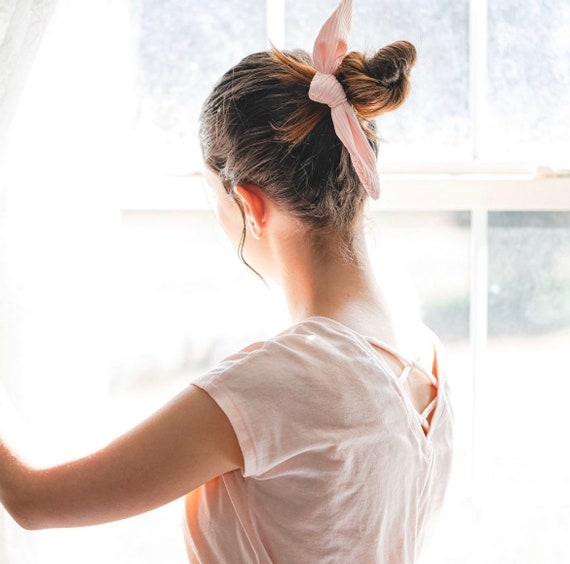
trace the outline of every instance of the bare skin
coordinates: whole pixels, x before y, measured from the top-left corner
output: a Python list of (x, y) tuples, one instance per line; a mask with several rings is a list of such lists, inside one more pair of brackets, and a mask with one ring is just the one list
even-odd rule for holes
[[(92, 525), (133, 516), (165, 504), (186, 494), (210, 479), (243, 466), (241, 449), (227, 417), (207, 393), (190, 385), (164, 407), (127, 433), (92, 455), (51, 468), (37, 469), (27, 465), (8, 447), (0, 428), (0, 501), (21, 526), (30, 529)], [(357, 233), (356, 242), (360, 258), (356, 263), (348, 263), (337, 253), (338, 244), (333, 238), (317, 256), (307, 241), (306, 227), (278, 207), (256, 186), (235, 186), (234, 194), (241, 202), (246, 215), (247, 238), (245, 253), (248, 262), (266, 278), (272, 280), (284, 290), (293, 324), (314, 315), (331, 318), (362, 334), (378, 338), (397, 348), (398, 344), (389, 312), (374, 278), (366, 252), (362, 230)], [(234, 201), (224, 191), (220, 181), (211, 171), (206, 171), (206, 178), (211, 187), (218, 219), (232, 242), (237, 244), (242, 228), (242, 217)], [(420, 411), (434, 394), (428, 381), (416, 374), (410, 376), (409, 393)], [(401, 369), (395, 360), (387, 359), (396, 370)]]

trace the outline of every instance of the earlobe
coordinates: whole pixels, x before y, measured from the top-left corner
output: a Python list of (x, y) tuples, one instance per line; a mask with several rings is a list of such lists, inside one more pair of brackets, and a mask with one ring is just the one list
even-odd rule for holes
[(257, 186), (251, 185), (238, 185), (234, 187), (234, 196), (239, 199), (245, 216), (246, 223), (253, 237), (257, 239), (261, 239), (263, 232), (267, 214), (267, 208), (265, 196)]

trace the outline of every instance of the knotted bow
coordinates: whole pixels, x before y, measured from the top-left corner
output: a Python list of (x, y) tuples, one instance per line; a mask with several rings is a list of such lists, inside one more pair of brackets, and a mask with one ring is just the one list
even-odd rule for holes
[(313, 62), (317, 71), (312, 80), (309, 91), (309, 98), (319, 103), (326, 104), (331, 108), (331, 116), (336, 134), (349, 152), (354, 167), (364, 187), (371, 198), (376, 199), (380, 196), (379, 181), (376, 165), (376, 157), (357, 118), (354, 110), (347, 100), (346, 95), (342, 86), (334, 74), (337, 70), (347, 52), (352, 18), (352, 0), (341, 0), (340, 4), (321, 29), (316, 39), (313, 50)]

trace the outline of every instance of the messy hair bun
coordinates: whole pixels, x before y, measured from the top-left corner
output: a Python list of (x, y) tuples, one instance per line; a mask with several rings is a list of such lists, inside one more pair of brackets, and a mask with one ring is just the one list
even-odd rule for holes
[[(342, 61), (336, 73), (337, 78), (344, 88), (347, 99), (353, 107), (360, 120), (372, 119), (384, 113), (395, 110), (403, 104), (408, 95), (410, 87), (409, 74), (415, 63), (417, 55), (414, 45), (407, 41), (398, 41), (382, 48), (369, 58), (357, 51), (349, 52)], [(312, 101), (308, 99), (301, 101), (296, 111), (284, 125), (282, 131), (284, 139), (293, 143), (299, 143), (327, 113), (328, 109), (321, 104)], [(273, 54), (283, 67), (284, 79), (309, 86), (316, 71), (311, 65), (310, 58), (299, 51), (288, 54), (275, 50)], [(369, 124), (363, 123), (365, 130), (371, 135)]]
[(405, 41), (398, 41), (380, 49), (374, 56), (368, 59), (360, 52), (349, 52), (342, 62), (337, 72), (337, 77), (345, 89), (347, 98), (358, 114), (365, 118), (373, 118), (383, 113), (395, 110), (406, 100), (410, 89), (409, 74), (416, 61), (416, 50), (412, 43)]
[[(367, 197), (347, 150), (336, 135), (328, 106), (310, 100), (308, 95), (311, 81), (316, 72), (310, 56), (304, 51), (284, 52), (274, 49), (250, 55), (224, 74), (204, 103), (201, 116), (200, 137), (205, 164), (219, 175), (228, 194), (233, 195), (233, 187), (244, 183), (257, 185), (279, 206), (287, 210), (307, 226), (312, 241), (319, 244), (327, 234), (337, 237), (340, 251), (349, 259), (353, 256), (353, 242), (354, 228)], [(369, 59), (359, 52), (348, 53), (336, 73), (373, 149), (377, 153), (377, 140), (372, 118), (397, 108), (405, 101), (409, 90), (409, 73), (416, 59), (415, 47), (406, 41), (399, 41), (381, 49)]]

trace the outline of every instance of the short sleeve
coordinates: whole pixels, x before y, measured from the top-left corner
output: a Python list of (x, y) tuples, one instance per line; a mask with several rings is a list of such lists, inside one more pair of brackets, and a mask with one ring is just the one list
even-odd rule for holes
[(272, 471), (274, 476), (287, 466), (287, 462), (297, 456), (301, 457), (306, 453), (334, 445), (343, 432), (346, 419), (355, 410), (354, 403), (343, 390), (348, 365), (354, 366), (354, 350), (343, 351), (344, 344), (335, 342), (331, 335), (323, 335), (291, 333), (266, 342), (252, 352), (243, 352), (228, 358), (211, 371), (192, 382), (208, 393), (225, 413), (233, 427), (241, 447), (244, 460), (244, 477), (258, 477)]
[(300, 413), (304, 402), (299, 389), (309, 378), (309, 373), (315, 369), (307, 365), (306, 351), (299, 347), (301, 338), (290, 336), (277, 342), (270, 341), (251, 352), (242, 352), (227, 359), (215, 368), (192, 383), (208, 393), (225, 413), (231, 423), (240, 445), (244, 460), (243, 476), (260, 476), (293, 456), (298, 451), (304, 448), (302, 442), (309, 440), (303, 429), (309, 425), (306, 412)]

